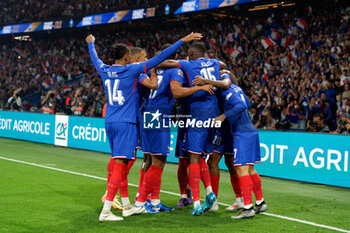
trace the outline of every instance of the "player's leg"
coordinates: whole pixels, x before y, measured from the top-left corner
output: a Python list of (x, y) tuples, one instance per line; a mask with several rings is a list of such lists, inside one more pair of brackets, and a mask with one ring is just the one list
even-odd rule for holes
[(239, 183), (241, 191), (243, 196), (244, 202), (244, 207), (242, 212), (241, 212), (236, 216), (232, 216), (231, 218), (239, 219), (244, 218), (250, 218), (255, 216), (255, 213), (253, 208), (252, 199), (253, 184), (251, 178), (249, 174), (249, 169), (251, 165), (245, 165), (241, 166), (236, 166), (235, 169), (239, 178)]
[(145, 174), (149, 168), (151, 164), (151, 157), (149, 153), (144, 153), (143, 162), (141, 165), (140, 172), (139, 184), (138, 189), (136, 196), (136, 200), (139, 195), (141, 186), (142, 186), (143, 179)]
[(256, 200), (255, 209), (254, 209), (256, 214), (269, 210), (264, 200), (263, 194), (262, 190), (261, 179), (259, 175), (254, 168), (254, 166), (250, 166), (249, 170), (249, 174), (251, 177), (253, 184), (253, 190)]
[(235, 203), (225, 209), (230, 210), (239, 210), (243, 208), (244, 206), (243, 199), (240, 188), (239, 183), (239, 179), (237, 174), (234, 168), (234, 165), (233, 154), (225, 154), (225, 163), (230, 173), (230, 179), (232, 187), (236, 197), (236, 199)]
[[(223, 156), (219, 154), (218, 151), (214, 151), (214, 153), (209, 157), (208, 162), (209, 169), (212, 187), (212, 189), (217, 198), (218, 198), (219, 183), (220, 177), (219, 161), (220, 161), (222, 157)], [(210, 210), (217, 211), (219, 208), (218, 203), (217, 199)]]
[(188, 158), (186, 157), (180, 157), (179, 159), (179, 163), (177, 173), (177, 175), (179, 186), (181, 197), (179, 202), (176, 206), (180, 207), (192, 204), (193, 203), (189, 203), (189, 198), (192, 198), (188, 196), (188, 186), (189, 182), (188, 175), (188, 165), (189, 167)]
[[(123, 216), (128, 216), (145, 211), (143, 208), (139, 208), (133, 207), (130, 203), (128, 196), (128, 181), (127, 177), (128, 167), (129, 160), (134, 158), (134, 150), (136, 145), (137, 139), (136, 127), (134, 124), (122, 123), (110, 123), (106, 125), (106, 131), (111, 147), (112, 152), (112, 156), (115, 160), (112, 174), (109, 181), (107, 185), (107, 196), (102, 211), (100, 215), (100, 221), (112, 221), (123, 220), (119, 216), (117, 220), (110, 210), (112, 205), (113, 199), (119, 189), (123, 204)], [(126, 142), (122, 145), (120, 143), (120, 141)]]
[(204, 202), (202, 207), (204, 212), (205, 212), (211, 209), (217, 198), (212, 189), (211, 177), (209, 171), (208, 164), (207, 164), (205, 159), (207, 155), (212, 155), (213, 153), (213, 143), (214, 135), (215, 131), (212, 129), (210, 129), (206, 132), (208, 132), (204, 150), (202, 150), (206, 152), (205, 154), (206, 156), (201, 158), (200, 161), (201, 178), (204, 184), (206, 191), (206, 197), (205, 202)]
[(192, 152), (190, 152), (189, 157), (190, 155), (189, 174), (189, 181), (192, 192), (194, 203), (194, 208), (192, 211), (192, 215), (198, 216), (198, 215), (202, 214), (203, 210), (201, 205), (200, 202), (200, 185), (199, 187), (201, 177), (200, 174), (200, 159), (202, 155), (200, 152), (200, 154), (196, 154)]
[(141, 188), (140, 187), (140, 192), (136, 202), (135, 203), (136, 206), (142, 206), (147, 209), (146, 210), (147, 212), (152, 213), (157, 213), (160, 211), (152, 211), (152, 206), (145, 205), (146, 199), (161, 182), (161, 178), (163, 169), (166, 162), (166, 157), (160, 156), (152, 156), (152, 164), (146, 173), (145, 173)]

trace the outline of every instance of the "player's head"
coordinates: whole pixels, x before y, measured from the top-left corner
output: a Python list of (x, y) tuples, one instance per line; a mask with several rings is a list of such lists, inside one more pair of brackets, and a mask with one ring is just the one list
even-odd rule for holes
[(124, 44), (119, 43), (115, 43), (112, 47), (112, 58), (118, 63), (124, 65), (129, 64), (131, 61), (131, 52), (129, 48)]
[[(168, 57), (168, 59), (177, 59), (178, 55), (178, 54), (176, 51), (175, 53)], [(165, 50), (166, 49), (172, 45), (170, 44), (165, 44), (161, 47), (161, 51)]]
[(131, 51), (131, 63), (135, 63), (147, 61), (148, 59), (147, 60), (147, 55), (144, 49), (143, 49), (139, 47), (134, 47), (130, 49)]
[(189, 59), (191, 60), (195, 60), (199, 58), (204, 57), (205, 51), (206, 53), (206, 49), (204, 45), (204, 44), (196, 42), (197, 43), (192, 44), (189, 49), (188, 54)]

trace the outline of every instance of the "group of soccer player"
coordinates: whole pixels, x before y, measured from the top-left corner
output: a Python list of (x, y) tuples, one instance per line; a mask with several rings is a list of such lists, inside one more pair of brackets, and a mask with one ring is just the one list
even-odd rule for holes
[[(159, 213), (159, 211), (170, 211), (174, 209), (164, 205), (159, 198), (162, 174), (170, 148), (170, 127), (147, 127), (153, 126), (152, 122), (162, 122), (165, 117), (172, 114), (175, 99), (179, 101), (181, 107), (180, 114), (190, 116), (191, 121), (207, 122), (212, 120), (215, 124), (204, 125), (195, 123), (179, 129), (176, 148), (176, 153), (179, 158), (178, 176), (181, 198), (177, 206), (179, 207), (193, 204), (192, 215), (198, 216), (207, 211), (219, 209), (217, 200), (219, 185), (220, 173), (218, 164), (222, 156), (225, 155), (225, 162), (230, 172), (232, 185), (236, 196), (236, 202), (227, 209), (242, 210), (235, 218), (250, 218), (267, 209), (263, 196), (260, 177), (254, 168), (254, 164), (260, 162), (260, 146), (258, 132), (251, 122), (249, 112), (250, 102), (236, 82), (235, 77), (222, 62), (204, 57), (206, 50), (203, 44), (196, 42), (189, 47), (187, 60), (177, 60), (176, 52), (184, 43), (202, 39), (202, 34), (192, 33), (171, 45), (164, 45), (157, 55), (148, 61), (146, 51), (140, 48), (129, 48), (123, 44), (113, 44), (111, 53), (116, 64), (106, 65), (98, 58), (94, 43), (95, 39), (91, 34), (86, 38), (91, 59), (102, 80), (107, 96), (107, 106), (105, 120), (106, 131), (111, 149), (111, 159), (108, 165), (108, 176), (106, 194), (102, 197), (104, 204), (99, 217), (99, 221), (119, 221), (124, 219), (111, 213), (111, 206), (121, 208), (123, 217), (141, 213)], [(130, 203), (128, 192), (128, 173), (135, 161), (136, 148), (143, 149), (144, 161), (140, 170), (140, 182), (134, 205)], [(200, 202), (200, 180), (205, 184), (206, 198), (202, 206)], [(115, 200), (118, 189), (121, 197), (122, 205)], [(255, 208), (253, 207), (252, 191), (256, 198)], [(151, 119), (145, 119), (151, 112)]]

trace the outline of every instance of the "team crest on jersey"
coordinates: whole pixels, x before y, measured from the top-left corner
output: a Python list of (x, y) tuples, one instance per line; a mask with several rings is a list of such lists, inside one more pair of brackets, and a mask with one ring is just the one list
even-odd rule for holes
[(163, 69), (157, 69), (157, 74), (161, 74), (165, 71)]
[(183, 76), (183, 74), (182, 70), (178, 70), (178, 74), (179, 76)]

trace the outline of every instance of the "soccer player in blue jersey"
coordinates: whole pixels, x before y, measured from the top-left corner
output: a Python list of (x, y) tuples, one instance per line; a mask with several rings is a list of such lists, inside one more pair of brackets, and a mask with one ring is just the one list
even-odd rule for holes
[[(222, 122), (226, 119), (230, 125), (233, 138), (234, 164), (239, 180), (239, 184), (244, 200), (244, 209), (236, 216), (232, 216), (231, 218), (237, 219), (254, 217), (256, 213), (259, 213), (267, 210), (267, 206), (265, 203), (261, 187), (261, 180), (254, 168), (255, 163), (260, 162), (260, 146), (258, 132), (254, 125), (253, 125), (249, 114), (250, 102), (239, 86), (232, 84), (228, 89), (220, 92), (220, 100), (223, 104), (225, 112), (217, 117), (216, 120)], [(254, 192), (256, 199), (255, 209), (253, 209), (252, 198), (252, 191)]]
[[(225, 159), (225, 163), (230, 173), (230, 178), (233, 189), (236, 195), (236, 201), (232, 206), (225, 208), (228, 210), (238, 210), (243, 208), (243, 199), (241, 196), (241, 192), (238, 183), (238, 177), (236, 173), (234, 168), (233, 153), (233, 138), (228, 121), (224, 121), (220, 129), (218, 129), (214, 138), (213, 145), (213, 154), (209, 156), (208, 163), (213, 191), (218, 198), (219, 186), (220, 175), (219, 162), (224, 155)], [(237, 80), (233, 73), (227, 70), (221, 70), (220, 73), (228, 73), (220, 76), (223, 78), (231, 78), (231, 82), (237, 85)], [(218, 203), (218, 199), (217, 199), (212, 206), (211, 210), (216, 211), (219, 209)], [(220, 101), (219, 102), (220, 109), (223, 113), (223, 107)], [(207, 83), (208, 80), (202, 79), (203, 83)], [(229, 74), (229, 77), (226, 75)], [(198, 80), (195, 81), (198, 82)]]
[[(197, 123), (187, 128), (186, 139), (187, 151), (190, 157), (189, 174), (189, 180), (192, 191), (194, 203), (194, 208), (191, 214), (197, 216), (210, 209), (216, 199), (215, 195), (212, 191), (210, 177), (207, 165), (203, 159), (201, 163), (201, 158), (203, 153), (208, 154), (212, 154), (212, 148), (209, 148), (210, 151), (206, 151), (209, 145), (212, 145), (214, 134), (214, 129), (211, 127), (197, 127)], [(204, 45), (200, 43), (195, 43), (190, 46), (188, 53), (189, 61), (182, 60), (164, 63), (164, 67), (173, 67), (174, 63), (185, 72), (185, 80), (188, 86), (192, 87), (197, 85), (193, 81), (200, 76), (213, 82), (220, 88), (228, 88), (231, 83), (229, 80), (220, 80), (220, 74), (219, 72), (221, 68), (227, 68), (225, 64), (213, 59), (206, 59), (204, 56), (206, 50)], [(215, 118), (220, 113), (216, 96), (205, 92), (197, 92), (188, 97), (189, 100), (191, 120), (204, 122)], [(201, 176), (206, 188), (206, 200), (202, 207), (200, 204), (200, 192), (199, 185), (201, 178)]]
[[(158, 88), (157, 75), (154, 68), (148, 73), (152, 74), (150, 76), (144, 73), (140, 74), (138, 79), (138, 83), (143, 85), (137, 85), (137, 89), (139, 93), (140, 98), (139, 99), (139, 103), (140, 107), (137, 115), (137, 122), (138, 134), (140, 130), (140, 126), (142, 123), (142, 109), (143, 99), (147, 93), (149, 96), (149, 89), (155, 90)], [(130, 48), (131, 54), (131, 63), (138, 63), (148, 61), (146, 51), (141, 48), (137, 47)], [(108, 177), (107, 182), (108, 182), (113, 172), (114, 162), (115, 158), (111, 158), (109, 162), (107, 172), (108, 170)], [(117, 194), (113, 201), (112, 205), (114, 208), (123, 211), (123, 206), (118, 199)], [(128, 165), (128, 174), (136, 159), (136, 150), (135, 152), (135, 157), (131, 160), (129, 160)], [(105, 195), (101, 199), (104, 204), (107, 194), (107, 189)], [(139, 141), (136, 149), (141, 149)], [(140, 135), (139, 133), (138, 138), (140, 142)], [(147, 156), (144, 157), (147, 158)]]
[(88, 44), (91, 59), (94, 65), (102, 79), (107, 95), (107, 104), (105, 120), (107, 136), (111, 147), (111, 155), (115, 160), (113, 172), (107, 186), (108, 193), (103, 208), (99, 217), (99, 221), (120, 221), (124, 218), (116, 216), (110, 211), (112, 203), (117, 191), (119, 190), (122, 198), (123, 206), (123, 216), (128, 216), (145, 211), (143, 207), (135, 207), (131, 205), (128, 196), (128, 192), (127, 169), (129, 160), (133, 158), (138, 136), (136, 124), (137, 111), (139, 107), (139, 94), (136, 88), (138, 81), (139, 74), (144, 73), (156, 66), (172, 54), (186, 42), (202, 38), (201, 34), (196, 33), (192, 33), (183, 38), (157, 56), (147, 61), (136, 64), (130, 64), (131, 58), (131, 53), (129, 48), (123, 44), (114, 44), (112, 50), (112, 54), (115, 64), (111, 66), (105, 64), (98, 58), (94, 43), (95, 39), (91, 34), (85, 39)]
[[(177, 98), (181, 97), (185, 97), (200, 91), (204, 91), (213, 94), (213, 87), (210, 85), (200, 86), (189, 88), (178, 87), (173, 88), (173, 82), (182, 83), (183, 81), (183, 72), (178, 68), (173, 68), (171, 69), (157, 69), (158, 81), (158, 90), (151, 91), (144, 112), (144, 123), (142, 139), (144, 141), (142, 145), (144, 152), (149, 153), (151, 156), (152, 165), (145, 174), (138, 198), (135, 204), (137, 206), (143, 206), (149, 194), (152, 193), (151, 200), (151, 205), (155, 208), (161, 211), (171, 211), (173, 208), (168, 207), (161, 203), (159, 199), (159, 194), (161, 182), (161, 175), (170, 151), (170, 116), (172, 112), (174, 101), (173, 96)], [(161, 50), (167, 49), (171, 45), (164, 45)]]

